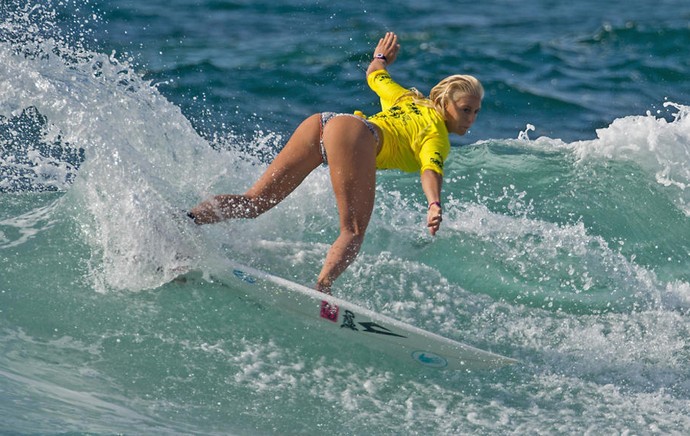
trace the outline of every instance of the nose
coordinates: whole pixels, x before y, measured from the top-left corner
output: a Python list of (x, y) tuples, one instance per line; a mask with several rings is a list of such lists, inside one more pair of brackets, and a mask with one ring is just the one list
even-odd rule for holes
[(470, 125), (474, 124), (474, 121), (475, 123), (477, 117), (477, 113), (475, 112), (474, 112), (469, 115), (469, 121)]

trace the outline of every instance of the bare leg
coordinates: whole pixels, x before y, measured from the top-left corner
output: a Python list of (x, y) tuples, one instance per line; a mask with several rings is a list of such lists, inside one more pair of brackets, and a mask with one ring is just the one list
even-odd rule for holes
[[(329, 293), (331, 284), (355, 259), (361, 247), (373, 208), (375, 192), (375, 160), (379, 145), (370, 131), (361, 121), (351, 117), (342, 116), (333, 118), (324, 129), (323, 138), (328, 158), (332, 183), (340, 219), (340, 234), (329, 251), (317, 281), (317, 290)], [(259, 179), (244, 195), (218, 195), (198, 205), (191, 211), (197, 224), (205, 224), (233, 218), (254, 218), (279, 203), (301, 183), (308, 174), (322, 162), (319, 146), (320, 134), (320, 119), (318, 114), (306, 119), (297, 129), (284, 148)]]
[(233, 195), (229, 194), (217, 195), (212, 198), (201, 203), (190, 211), (197, 224), (208, 224), (234, 218), (254, 218), (268, 210), (279, 203), (297, 187), (312, 170), (322, 163), (322, 159), (319, 148), (320, 134), (320, 116), (316, 114), (309, 117), (297, 128), (285, 146), (254, 185), (243, 195)]
[(329, 293), (331, 284), (355, 259), (361, 247), (373, 208), (375, 193), (375, 183), (376, 173), (375, 162), (378, 144), (369, 129), (359, 120), (345, 116), (333, 118), (324, 129), (323, 138), (328, 158), (332, 184), (337, 203), (340, 222), (340, 234), (331, 247), (317, 281), (317, 290)]

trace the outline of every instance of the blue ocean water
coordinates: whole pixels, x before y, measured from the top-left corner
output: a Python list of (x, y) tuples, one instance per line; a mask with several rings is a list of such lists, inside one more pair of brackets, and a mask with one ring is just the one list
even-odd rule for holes
[[(47, 0), (9, 0), (0, 7), (0, 434), (686, 434), (690, 428), (690, 119), (689, 4), (676, 0), (613, 2), (434, 2), (340, 2), (193, 0)], [(233, 258), (298, 282), (312, 284), (331, 241), (337, 234), (337, 215), (326, 168), (317, 169), (288, 200), (257, 220), (230, 222), (198, 229), (179, 219), (180, 211), (212, 193), (241, 191), (251, 184), (303, 117), (322, 110), (375, 112), (377, 101), (362, 79), (375, 42), (386, 29), (399, 33), (403, 52), (390, 70), (398, 81), (426, 92), (442, 77), (462, 71), (478, 76), (488, 92), (479, 118), (468, 135), (454, 138), (444, 186), (444, 226), (435, 239), (425, 234), (423, 198), (416, 175), (380, 171), (375, 210), (362, 253), (337, 284), (336, 295), (442, 335), (521, 360), (521, 364), (499, 370), (447, 373), (392, 362), (374, 351), (338, 341), (288, 315), (268, 309), (212, 278), (218, 259)], [(194, 270), (184, 281), (172, 279), (190, 265)]]

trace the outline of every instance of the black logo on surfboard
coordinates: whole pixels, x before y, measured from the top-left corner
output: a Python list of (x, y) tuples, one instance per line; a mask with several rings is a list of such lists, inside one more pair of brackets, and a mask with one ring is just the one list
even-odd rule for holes
[(365, 328), (364, 332), (380, 334), (384, 335), (400, 337), (405, 338), (404, 336), (394, 333), (388, 329), (375, 323), (371, 322), (359, 322), (360, 325)]
[(343, 323), (341, 324), (341, 328), (348, 328), (355, 331), (360, 331), (357, 326), (357, 324), (363, 328), (362, 332), (367, 333), (371, 333), (397, 337), (406, 338), (407, 337), (393, 332), (389, 329), (373, 322), (355, 322), (355, 314), (348, 310), (346, 310), (343, 317)]

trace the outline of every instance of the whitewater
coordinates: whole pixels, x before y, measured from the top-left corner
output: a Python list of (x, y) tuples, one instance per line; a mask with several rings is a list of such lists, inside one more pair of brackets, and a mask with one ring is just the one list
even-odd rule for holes
[[(75, 1), (57, 5), (30, 4), (5, 11), (0, 33), (0, 433), (7, 434), (585, 434), (684, 434), (690, 426), (690, 320), (690, 108), (687, 101), (659, 97), (656, 108), (617, 117), (590, 131), (590, 138), (569, 140), (542, 134), (560, 123), (557, 115), (522, 120), (511, 137), (478, 137), (452, 150), (444, 186), (444, 227), (437, 237), (430, 237), (423, 225), (425, 205), (416, 176), (395, 172), (379, 172), (375, 210), (361, 255), (333, 290), (339, 297), (447, 337), (518, 359), (521, 364), (491, 371), (440, 372), (388, 360), (374, 350), (336, 340), (292, 316), (272, 310), (212, 277), (219, 259), (234, 259), (311, 287), (339, 223), (326, 168), (317, 169), (285, 202), (257, 219), (196, 228), (184, 220), (184, 211), (210, 194), (246, 190), (290, 134), (256, 115), (259, 105), (239, 114), (244, 131), (200, 120), (193, 108), (210, 100), (175, 93), (170, 83), (156, 78), (132, 56), (87, 45), (73, 22), (68, 32), (59, 26), (62, 7), (74, 12), (78, 24), (105, 27), (104, 11)], [(487, 101), (510, 82), (487, 80)], [(650, 36), (641, 26), (632, 41)], [(636, 29), (622, 24), (617, 38)], [(193, 81), (199, 72), (178, 72)]]

